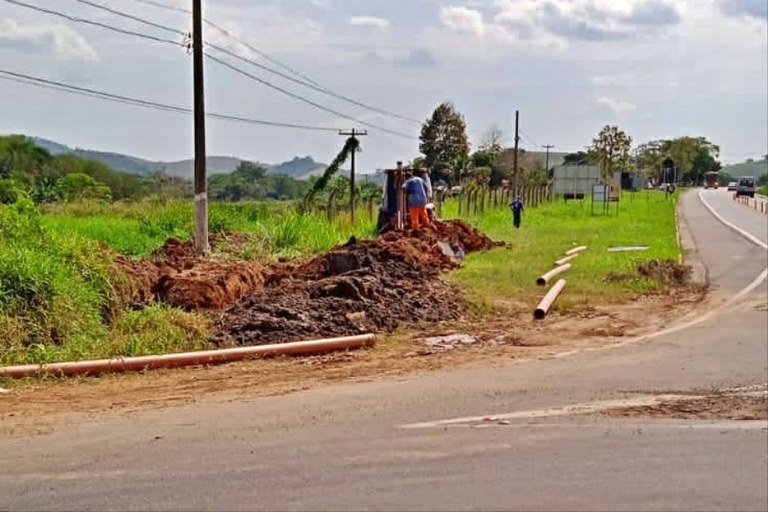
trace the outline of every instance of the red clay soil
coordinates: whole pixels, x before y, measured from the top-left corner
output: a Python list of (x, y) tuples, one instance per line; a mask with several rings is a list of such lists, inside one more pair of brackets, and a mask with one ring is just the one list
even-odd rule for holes
[(220, 310), (232, 304), (246, 295), (262, 287), (264, 282), (265, 267), (255, 262), (245, 261), (234, 262), (201, 259), (195, 257), (192, 243), (170, 239), (148, 259), (139, 260), (118, 256), (116, 263), (127, 275), (130, 301), (136, 308), (157, 301), (187, 310)]
[(218, 315), (211, 342), (216, 346), (250, 345), (368, 332), (389, 331), (406, 322), (436, 322), (459, 318), (465, 309), (457, 289), (438, 279), (440, 271), (453, 269), (460, 263), (455, 256), (500, 245), (462, 221), (445, 221), (434, 223), (418, 232), (390, 233), (373, 240), (352, 240), (308, 261), (276, 263), (268, 267), (251, 261), (216, 261), (195, 258), (192, 243), (170, 240), (148, 259), (140, 260), (118, 257), (117, 262), (129, 277), (132, 300), (137, 307), (158, 301), (188, 310), (202, 311), (227, 309)]

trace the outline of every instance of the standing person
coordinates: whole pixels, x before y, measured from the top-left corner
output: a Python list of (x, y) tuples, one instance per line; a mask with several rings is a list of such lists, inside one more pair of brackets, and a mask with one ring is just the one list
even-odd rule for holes
[(513, 223), (515, 228), (519, 228), (521, 223), (521, 218), (524, 207), (523, 202), (521, 196), (518, 195), (515, 200), (514, 199), (510, 205), (513, 215)]
[(413, 230), (419, 230), (420, 224), (429, 225), (429, 219), (426, 211), (427, 197), (427, 190), (426, 185), (423, 179), (408, 172), (406, 174), (407, 180), (402, 184), (407, 196), (407, 203), (409, 211), (411, 226)]

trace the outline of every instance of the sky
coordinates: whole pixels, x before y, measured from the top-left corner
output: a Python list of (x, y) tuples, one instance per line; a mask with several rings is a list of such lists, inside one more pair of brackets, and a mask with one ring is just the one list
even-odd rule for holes
[[(532, 151), (551, 143), (556, 151), (582, 151), (605, 124), (617, 124), (637, 143), (686, 135), (704, 136), (721, 147), (721, 161), (731, 163), (768, 154), (768, 0), (203, 0), (204, 17), (272, 59), (255, 54), (246, 46), (207, 25), (203, 34), (208, 42), (300, 81), (311, 80), (336, 98), (211, 49), (211, 53), (255, 77), (335, 112), (330, 114), (213, 61), (206, 60), (206, 106), (209, 111), (243, 117), (338, 129), (367, 128), (357, 163), (363, 173), (418, 157), (419, 122), (427, 119), (438, 104), (449, 100), (465, 118), (474, 149), (492, 124), (501, 127), (505, 146), (512, 146), (515, 110), (520, 111), (521, 146)], [(26, 3), (170, 40), (178, 45), (155, 42), (48, 15), (0, 0), (0, 69), (132, 97), (189, 108), (192, 104), (192, 60), (178, 35), (100, 10), (77, 0), (19, 0)], [(21, 133), (48, 138), (75, 147), (118, 152), (155, 160), (174, 161), (193, 157), (192, 117), (182, 114), (144, 109), (40, 88), (0, 79), (0, 133)], [(207, 152), (273, 164), (306, 154), (322, 162), (330, 162), (345, 142), (336, 132), (268, 127), (211, 119), (207, 121)], [(151, 5), (152, 1), (190, 9), (190, 0), (90, 0), (182, 32), (191, 31), (191, 15)], [(340, 100), (338, 96), (347, 97), (374, 110)]]

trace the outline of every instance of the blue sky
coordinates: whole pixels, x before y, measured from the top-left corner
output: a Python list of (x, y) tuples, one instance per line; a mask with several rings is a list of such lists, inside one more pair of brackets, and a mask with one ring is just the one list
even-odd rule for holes
[[(732, 162), (768, 154), (768, 2), (764, 0), (471, 0), (460, 2), (429, 0), (203, 0), (206, 17), (327, 88), (378, 108), (422, 120), (443, 100), (452, 101), (465, 116), (474, 145), (492, 123), (499, 125), (511, 145), (515, 109), (520, 110), (524, 148), (551, 143), (564, 152), (583, 149), (604, 124), (619, 124), (639, 143), (652, 139), (701, 134), (721, 146), (723, 161)], [(0, 0), (0, 68), (125, 95), (185, 106), (191, 106), (191, 60), (183, 49), (142, 40), (31, 11)], [(187, 117), (103, 102), (0, 80), (0, 133), (20, 132), (42, 136), (74, 146), (129, 153), (151, 159), (176, 160), (192, 156), (191, 120)], [(207, 103), (210, 110), (247, 117), (349, 129), (355, 123), (315, 108), (262, 86), (212, 62), (207, 62)], [(237, 156), (272, 163), (300, 155), (330, 162), (344, 141), (333, 133), (266, 128), (211, 120), (208, 124), (209, 154)], [(247, 71), (331, 108), (408, 136), (399, 138), (370, 128), (359, 161), (365, 171), (412, 159), (418, 154), (418, 126), (353, 106), (238, 62)], [(146, 33), (168, 35), (71, 0), (23, 0), (36, 5)], [(147, 19), (185, 31), (190, 29), (189, 16), (132, 0), (93, 0)], [(210, 28), (205, 35), (214, 43), (273, 66)], [(191, 0), (156, 0), (188, 9)]]

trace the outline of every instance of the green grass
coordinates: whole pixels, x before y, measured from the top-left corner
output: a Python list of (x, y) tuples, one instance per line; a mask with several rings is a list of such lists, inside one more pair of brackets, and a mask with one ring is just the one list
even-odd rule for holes
[[(620, 302), (628, 300), (640, 293), (660, 288), (658, 282), (637, 276), (636, 270), (638, 261), (653, 259), (678, 259), (679, 253), (675, 221), (675, 201), (653, 191), (623, 196), (618, 217), (613, 204), (612, 215), (592, 214), (590, 201), (557, 201), (526, 210), (520, 230), (512, 227), (510, 210), (503, 208), (487, 211), (484, 215), (465, 219), (493, 238), (511, 244), (511, 248), (469, 255), (463, 267), (448, 278), (462, 286), (480, 311), (495, 310), (510, 312), (533, 308), (544, 292), (544, 288), (535, 286), (535, 278), (554, 267), (554, 261), (563, 257), (566, 250), (583, 244), (589, 249), (572, 261), (572, 268), (557, 278), (565, 278), (568, 283), (557, 304), (560, 309), (600, 302)], [(649, 245), (649, 251), (607, 253), (607, 247), (616, 245)], [(610, 273), (632, 275), (636, 277), (614, 282), (606, 282), (605, 277)], [(446, 205), (446, 218), (455, 214), (455, 206), (450, 203)]]
[[(348, 215), (341, 215), (330, 223), (319, 215), (299, 215), (292, 203), (278, 202), (211, 203), (209, 213), (209, 229), (211, 234), (236, 232), (248, 234), (253, 241), (238, 255), (252, 258), (271, 256), (293, 256), (320, 252), (345, 241), (351, 236), (369, 236), (374, 234), (375, 219), (369, 219), (367, 212), (360, 212), (357, 223), (353, 226)], [(54, 232), (74, 234), (105, 244), (121, 254), (132, 256), (146, 256), (171, 237), (181, 240), (191, 240), (194, 232), (192, 202), (172, 201), (145, 201), (138, 203), (107, 205), (96, 203), (79, 203), (48, 208), (41, 223)]]
[(768, 185), (765, 185), (757, 189), (757, 193), (760, 194), (764, 195), (768, 195)]

